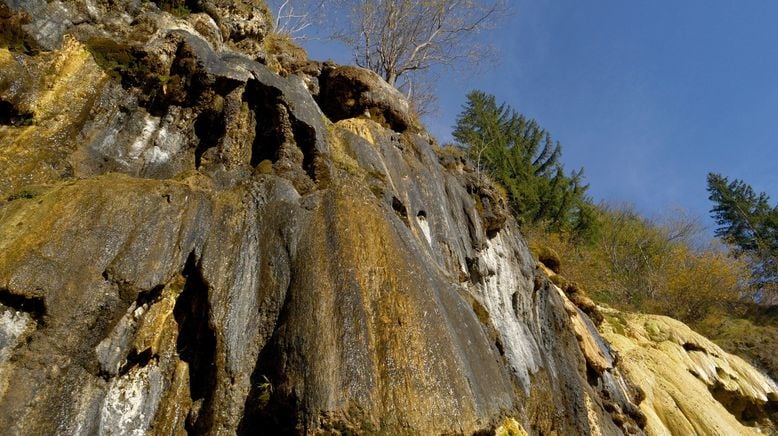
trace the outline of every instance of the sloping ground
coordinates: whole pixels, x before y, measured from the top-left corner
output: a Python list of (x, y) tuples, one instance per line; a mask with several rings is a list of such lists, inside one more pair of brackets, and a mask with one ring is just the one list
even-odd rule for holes
[[(639, 399), (639, 413), (632, 409), (632, 401), (621, 411), (624, 401), (605, 405), (618, 422), (626, 412), (639, 422), (647, 435), (703, 434), (708, 435), (756, 434), (776, 434), (778, 419), (778, 386), (773, 380), (739, 357), (726, 352), (713, 342), (692, 330), (684, 323), (665, 316), (629, 313), (597, 305), (573, 285), (541, 263), (538, 267), (556, 283), (566, 286), (564, 291), (556, 285), (551, 285), (563, 299), (589, 368), (607, 368), (600, 385), (608, 388), (607, 398), (622, 395)], [(608, 378), (608, 374), (618, 375), (615, 379)], [(599, 324), (596, 328), (591, 319), (597, 320)], [(591, 320), (584, 312), (590, 313)]]
[(647, 418), (646, 433), (659, 435), (680, 434), (754, 434), (760, 429), (769, 433), (775, 433), (775, 414), (778, 409), (778, 387), (775, 382), (738, 357), (725, 352), (713, 342), (694, 332), (686, 325), (671, 318), (655, 315), (630, 314), (602, 308), (605, 318), (602, 328), (603, 335), (619, 355), (619, 366), (630, 380), (638, 381), (647, 398), (639, 405)]

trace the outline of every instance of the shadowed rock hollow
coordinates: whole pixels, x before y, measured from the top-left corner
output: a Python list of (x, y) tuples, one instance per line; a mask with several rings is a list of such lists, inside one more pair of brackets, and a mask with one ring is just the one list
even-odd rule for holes
[(256, 2), (212, 0), (185, 3), (190, 13), (174, 16), (170, 5), (162, 2), (0, 1), (0, 125), (0, 387), (0, 426), (6, 434), (148, 434), (360, 433), (415, 434), (502, 432), (541, 434), (641, 434), (647, 418), (638, 405), (646, 394), (622, 374), (615, 355), (588, 318), (538, 268), (500, 196), (458, 156), (439, 152), (396, 91), (368, 71), (305, 60), (277, 48), (265, 6)]

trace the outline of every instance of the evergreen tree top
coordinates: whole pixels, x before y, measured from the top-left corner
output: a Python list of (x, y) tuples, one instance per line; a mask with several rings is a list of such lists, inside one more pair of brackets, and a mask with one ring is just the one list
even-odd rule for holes
[(733, 246), (736, 254), (749, 257), (755, 285), (764, 289), (778, 287), (778, 205), (771, 207), (769, 196), (763, 192), (757, 194), (751, 186), (740, 180), (730, 181), (720, 174), (709, 173), (707, 179), (709, 198), (713, 203), (711, 213), (718, 226), (714, 234)]
[(476, 90), (467, 94), (467, 101), (457, 119), (453, 136), (476, 163), (479, 173), (488, 172), (494, 180), (504, 186), (509, 195), (509, 202), (519, 222), (546, 222), (552, 230), (570, 230), (576, 233), (585, 233), (593, 224), (591, 205), (586, 195), (587, 185), (583, 183), (583, 170), (574, 171), (568, 177), (560, 161), (562, 145), (553, 139), (552, 135), (537, 122), (524, 116), (505, 103), (498, 104), (495, 96)]

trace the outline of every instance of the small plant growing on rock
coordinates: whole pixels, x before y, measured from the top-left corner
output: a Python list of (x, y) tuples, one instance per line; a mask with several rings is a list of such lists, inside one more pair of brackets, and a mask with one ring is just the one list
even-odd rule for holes
[(257, 386), (259, 392), (258, 399), (260, 403), (263, 407), (268, 404), (273, 393), (273, 388), (272, 384), (268, 378), (262, 374), (260, 382)]
[(176, 16), (182, 18), (189, 16), (192, 12), (185, 4), (181, 4), (174, 7), (169, 12)]

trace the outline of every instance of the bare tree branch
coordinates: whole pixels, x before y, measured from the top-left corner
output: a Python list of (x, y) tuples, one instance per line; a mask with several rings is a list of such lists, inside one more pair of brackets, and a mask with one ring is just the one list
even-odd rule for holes
[(491, 53), (490, 47), (480, 44), (476, 34), (492, 27), (508, 10), (509, 0), (268, 0), (268, 4), (276, 14), (275, 31), (295, 39), (305, 38), (308, 29), (317, 22), (325, 23), (330, 37), (341, 41), (351, 48), (356, 65), (372, 70), (403, 92), (420, 113), (433, 111), (435, 106), (433, 67), (445, 65), (464, 71), (476, 69)]
[(334, 36), (352, 48), (357, 65), (374, 71), (383, 77), (386, 81), (404, 92), (418, 108), (427, 107), (434, 99), (430, 92), (433, 88), (425, 77), (432, 67), (440, 65), (467, 64), (463, 66), (475, 66), (490, 51), (477, 42), (476, 34), (491, 27), (508, 9), (508, 0), (333, 0), (333, 9), (349, 20), (342, 20)]
[(275, 17), (274, 24), (274, 33), (287, 36), (297, 40), (307, 38), (307, 29), (323, 19), (327, 5), (332, 1), (324, 0), (268, 0), (267, 3), (273, 12)]

